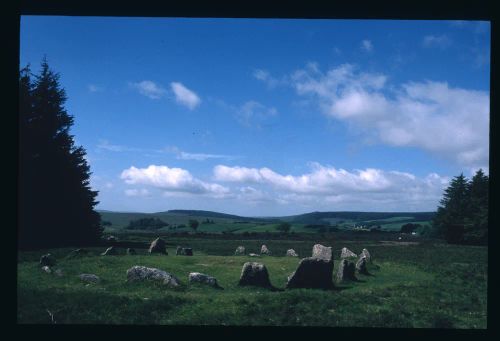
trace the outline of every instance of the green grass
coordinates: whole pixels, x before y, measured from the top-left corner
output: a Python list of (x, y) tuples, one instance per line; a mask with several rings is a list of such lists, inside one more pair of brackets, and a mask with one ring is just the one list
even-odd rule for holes
[[(257, 258), (232, 255), (237, 245), (244, 245), (248, 252), (259, 253), (261, 243), (266, 243), (274, 255), (283, 256), (287, 248), (294, 248), (301, 257), (310, 256), (313, 241), (290, 241), (284, 240), (256, 241), (185, 239), (169, 240), (169, 256), (149, 255), (142, 249), (137, 256), (126, 256), (123, 249), (118, 256), (97, 256), (105, 248), (94, 248), (90, 256), (76, 259), (64, 259), (71, 249), (42, 250), (37, 252), (23, 252), (19, 254), (18, 271), (18, 323), (51, 323), (48, 309), (59, 323), (210, 325), (279, 325), (322, 326), (452, 328), (486, 328), (486, 316), (487, 248), (428, 244), (401, 246), (389, 246), (375, 242), (345, 242), (334, 244), (334, 258), (338, 259), (341, 247), (346, 246), (358, 253), (364, 247), (369, 248), (376, 264), (369, 269), (373, 276), (359, 276), (361, 281), (337, 286), (337, 290), (330, 291), (301, 289), (273, 292), (260, 288), (239, 288), (237, 284), (243, 263), (247, 261), (263, 262), (268, 269), (272, 285), (284, 289), (287, 276), (293, 272), (299, 262), (298, 258), (273, 256)], [(126, 270), (134, 265), (142, 265), (156, 267), (175, 274), (183, 284), (177, 289), (170, 289), (153, 282), (126, 283)], [(64, 277), (57, 277), (40, 271), (38, 258), (48, 250), (58, 259), (58, 267), (64, 271)], [(223, 290), (197, 285), (188, 285), (187, 276), (190, 271), (202, 272), (216, 277)], [(93, 273), (101, 277), (101, 283), (86, 285), (77, 278), (79, 273)], [(176, 245), (192, 246), (196, 252), (193, 257), (174, 256)]]

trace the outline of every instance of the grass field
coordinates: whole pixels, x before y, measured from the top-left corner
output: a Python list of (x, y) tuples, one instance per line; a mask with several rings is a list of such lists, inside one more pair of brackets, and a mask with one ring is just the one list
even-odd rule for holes
[[(486, 328), (487, 286), (487, 248), (427, 243), (415, 244), (367, 241), (346, 241), (334, 243), (330, 240), (303, 241), (281, 240), (219, 240), (178, 238), (168, 240), (169, 256), (149, 255), (142, 248), (137, 256), (127, 256), (122, 248), (118, 256), (98, 256), (105, 248), (91, 248), (92, 255), (75, 259), (64, 259), (71, 249), (58, 249), (19, 253), (18, 274), (18, 323), (52, 323), (49, 311), (57, 323), (204, 325), (270, 325), (441, 328)], [(283, 289), (287, 278), (295, 269), (300, 259), (283, 256), (288, 248), (294, 248), (301, 257), (310, 256), (312, 247), (317, 242), (333, 246), (336, 272), (341, 247), (346, 246), (358, 254), (364, 247), (368, 248), (374, 258), (374, 265), (369, 268), (373, 276), (359, 275), (360, 282), (336, 285), (336, 290), (328, 291), (309, 289), (298, 289), (273, 292), (260, 288), (239, 288), (237, 284), (243, 263), (247, 261), (263, 262), (268, 269), (272, 285)], [(156, 267), (174, 274), (181, 280), (181, 288), (169, 289), (155, 283), (126, 283), (126, 270), (135, 264)], [(192, 270), (215, 276), (224, 290), (188, 284), (187, 277)], [(39, 256), (47, 252), (54, 254), (64, 275), (59, 277), (43, 272), (38, 265)], [(244, 245), (248, 252), (258, 253), (264, 241), (274, 255), (257, 258), (232, 255), (237, 245)], [(81, 273), (94, 273), (103, 280), (96, 284), (83, 284), (76, 276)], [(193, 257), (175, 256), (176, 245), (191, 246), (196, 251)]]

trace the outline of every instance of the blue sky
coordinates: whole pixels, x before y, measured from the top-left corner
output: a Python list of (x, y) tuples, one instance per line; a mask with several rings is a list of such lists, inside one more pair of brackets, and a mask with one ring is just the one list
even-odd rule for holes
[(30, 63), (35, 74), (44, 55), (53, 69), (61, 74), (61, 83), (68, 95), (66, 110), (76, 118), (72, 130), (77, 144), (85, 147), (91, 168), (93, 188), (99, 191), (99, 209), (152, 212), (174, 209), (201, 209), (255, 216), (292, 214), (328, 210), (403, 211), (434, 210), (450, 178), (461, 173), (470, 176), (478, 168), (488, 169), (490, 26), (488, 22), (457, 21), (222, 19), (72, 17), (23, 16), (21, 22), (20, 66)]

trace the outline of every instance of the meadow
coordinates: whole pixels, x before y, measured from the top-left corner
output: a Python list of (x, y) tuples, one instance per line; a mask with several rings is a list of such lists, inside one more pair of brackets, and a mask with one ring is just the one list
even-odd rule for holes
[[(229, 239), (207, 238), (199, 235), (166, 237), (169, 255), (149, 255), (145, 248), (137, 248), (138, 256), (125, 255), (125, 246), (118, 248), (119, 254), (115, 256), (99, 256), (106, 246), (88, 248), (89, 255), (76, 258), (66, 258), (72, 248), (50, 249), (18, 253), (18, 322), (24, 324), (135, 324), (243, 326), (311, 326), (409, 328), (487, 328), (487, 247), (450, 245), (434, 241), (341, 240), (333, 234), (311, 236), (290, 240), (282, 238)], [(358, 275), (359, 282), (337, 283), (334, 290), (298, 289), (275, 291), (254, 287), (241, 287), (237, 285), (243, 263), (254, 260), (265, 264), (269, 272), (271, 282), (276, 288), (284, 289), (288, 276), (295, 270), (301, 258), (310, 256), (312, 246), (317, 243), (333, 247), (335, 263), (334, 276), (339, 264), (340, 249), (344, 246), (359, 254), (366, 247), (373, 256), (373, 264), (369, 265), (370, 276)], [(135, 265), (144, 265), (168, 271), (180, 279), (181, 287), (172, 289), (153, 282), (131, 283), (126, 282), (126, 270)], [(215, 276), (224, 290), (188, 283), (188, 274), (195, 271)], [(49, 252), (55, 256), (64, 275), (60, 277), (42, 271), (38, 262), (41, 255)], [(259, 253), (261, 244), (266, 244), (274, 255), (257, 258), (233, 255), (237, 245), (245, 245), (247, 253)], [(83, 273), (93, 273), (101, 278), (101, 282), (93, 284), (82, 283), (77, 275)], [(194, 256), (174, 256), (177, 245), (194, 248)], [(297, 251), (299, 258), (283, 256), (290, 247)], [(156, 235), (143, 233), (139, 239), (151, 241)], [(128, 239), (124, 234), (119, 240)]]

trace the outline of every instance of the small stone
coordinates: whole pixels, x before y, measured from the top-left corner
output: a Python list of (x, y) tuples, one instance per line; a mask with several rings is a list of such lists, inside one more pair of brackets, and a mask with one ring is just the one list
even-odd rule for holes
[(253, 257), (260, 257), (260, 255), (253, 253), (249, 253), (248, 256)]
[(260, 263), (252, 262), (247, 262), (243, 265), (240, 279), (238, 285), (243, 286), (256, 286), (260, 287), (271, 288), (272, 286), (269, 279), (269, 275), (267, 269), (264, 264)]
[(340, 258), (344, 258), (357, 257), (357, 255), (353, 252), (345, 247), (343, 248), (342, 249)]
[(266, 255), (271, 255), (271, 251), (269, 250), (265, 244), (261, 246), (261, 254)]
[(173, 287), (178, 287), (180, 282), (178, 278), (172, 274), (162, 270), (155, 268), (151, 268), (143, 266), (134, 266), (127, 270), (127, 281), (136, 281), (149, 280), (160, 281), (164, 284)]
[(241, 246), (238, 246), (235, 251), (235, 255), (244, 255), (245, 253), (245, 247)]
[(188, 279), (190, 283), (199, 283), (206, 284), (215, 288), (223, 289), (218, 285), (216, 278), (208, 275), (197, 272), (192, 272), (188, 274)]
[(189, 256), (193, 256), (193, 252), (192, 248), (183, 248), (184, 250), (184, 255)]
[(52, 271), (49, 266), (43, 266), (42, 269), (43, 271), (50, 274), (51, 272), (52, 274)]
[(111, 247), (107, 248), (105, 252), (101, 253), (102, 256), (112, 255), (116, 255), (117, 254), (116, 247), (115, 249), (112, 245)]
[(49, 253), (45, 255), (42, 255), (39, 262), (41, 266), (54, 266), (56, 263), (56, 261), (54, 257)]
[(371, 262), (372, 259), (370, 254), (366, 248), (365, 247), (362, 251), (362, 256), (363, 254), (366, 258), (366, 261)]
[(298, 255), (295, 251), (294, 249), (288, 249), (286, 253), (286, 256), (294, 257), (298, 257)]
[(137, 254), (135, 249), (133, 248), (127, 248), (126, 252), (128, 256), (129, 255), (135, 255)]
[(166, 241), (159, 237), (153, 241), (150, 246), (149, 251), (150, 254), (154, 253), (158, 253), (166, 255), (168, 255), (168, 253), (166, 249)]
[(100, 282), (100, 278), (94, 274), (80, 274), (78, 277), (83, 281), (89, 283), (96, 283)]
[(320, 244), (317, 244), (313, 246), (312, 257), (315, 258), (323, 259), (329, 261), (333, 261), (332, 252), (332, 248), (330, 247), (326, 247)]

